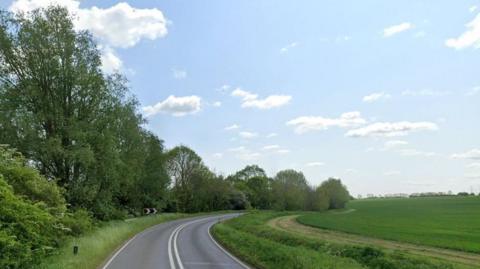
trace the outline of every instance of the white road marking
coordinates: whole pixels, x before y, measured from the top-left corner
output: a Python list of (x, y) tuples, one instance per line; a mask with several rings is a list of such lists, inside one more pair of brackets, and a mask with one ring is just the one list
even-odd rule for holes
[(227, 255), (244, 268), (246, 269), (250, 269), (250, 267), (245, 264), (230, 253), (226, 250), (218, 243), (216, 241), (211, 234), (211, 229), (215, 223), (213, 223), (209, 226), (208, 230), (208, 234), (213, 243), (221, 250)]
[(127, 245), (136, 238), (136, 235), (135, 235), (122, 246), (108, 261), (104, 266), (102, 269), (106, 269), (118, 254), (125, 248), (126, 248)]

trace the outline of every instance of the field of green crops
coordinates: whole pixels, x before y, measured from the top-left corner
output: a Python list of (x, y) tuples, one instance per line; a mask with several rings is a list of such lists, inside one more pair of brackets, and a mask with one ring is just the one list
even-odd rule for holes
[(480, 253), (480, 197), (438, 197), (426, 198), (358, 200), (350, 202), (345, 213), (338, 212), (318, 213), (307, 214), (297, 218), (300, 223), (315, 227), (336, 230), (373, 237), (425, 245), (459, 250)]

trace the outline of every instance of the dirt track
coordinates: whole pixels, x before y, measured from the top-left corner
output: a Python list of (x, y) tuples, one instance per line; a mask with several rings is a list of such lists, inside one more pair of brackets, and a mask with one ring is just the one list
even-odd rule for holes
[(480, 263), (480, 255), (471, 253), (445, 249), (431, 247), (412, 244), (367, 237), (329, 230), (315, 228), (300, 224), (296, 221), (297, 215), (290, 215), (277, 218), (271, 220), (266, 224), (273, 228), (323, 240), (336, 243), (356, 245), (366, 245), (379, 247), (390, 250), (398, 250), (412, 254), (445, 260), (470, 265), (474, 265), (478, 266)]

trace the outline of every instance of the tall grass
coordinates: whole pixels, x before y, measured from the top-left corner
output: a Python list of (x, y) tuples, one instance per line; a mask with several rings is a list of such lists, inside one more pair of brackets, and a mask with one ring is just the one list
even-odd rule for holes
[[(159, 215), (137, 218), (124, 221), (114, 221), (106, 223), (93, 232), (81, 237), (68, 240), (63, 247), (59, 249), (58, 254), (49, 257), (41, 264), (36, 268), (43, 269), (94, 269), (99, 267), (111, 253), (115, 251), (120, 245), (136, 234), (148, 228), (157, 224), (187, 216), (186, 214), (161, 214)], [(73, 245), (79, 246), (79, 251), (77, 255), (73, 255)]]

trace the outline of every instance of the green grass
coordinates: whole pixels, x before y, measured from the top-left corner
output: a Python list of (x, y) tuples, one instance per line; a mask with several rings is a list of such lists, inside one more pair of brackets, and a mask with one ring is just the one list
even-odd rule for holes
[[(49, 257), (40, 265), (36, 268), (47, 269), (95, 269), (113, 252), (124, 242), (136, 234), (148, 228), (157, 224), (187, 216), (186, 214), (161, 214), (159, 215), (132, 219), (125, 221), (115, 221), (109, 222), (103, 225), (98, 229), (91, 233), (81, 237), (71, 239), (59, 250), (58, 254)], [(78, 255), (73, 255), (73, 245), (79, 246), (79, 251)]]
[(356, 246), (325, 242), (323, 240), (288, 232), (273, 229), (265, 224), (271, 219), (294, 213), (254, 212), (214, 226), (213, 231), (214, 237), (233, 253), (252, 265), (256, 268), (333, 268), (343, 269), (364, 268), (387, 269), (437, 269), (472, 268), (467, 266), (455, 265), (442, 261), (435, 261), (424, 258), (416, 257), (400, 252), (387, 252), (381, 249), (364, 246)]
[(350, 202), (347, 207), (355, 210), (341, 215), (337, 212), (319, 213), (306, 214), (297, 218), (300, 223), (315, 227), (336, 230), (373, 237), (412, 243), (479, 253), (480, 249), (480, 197), (438, 197), (426, 198), (358, 200)]

